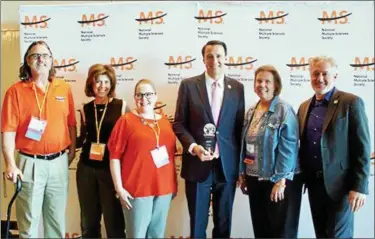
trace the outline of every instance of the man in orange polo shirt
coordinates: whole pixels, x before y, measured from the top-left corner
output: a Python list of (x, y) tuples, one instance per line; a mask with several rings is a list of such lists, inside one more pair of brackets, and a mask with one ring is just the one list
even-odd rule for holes
[[(60, 238), (65, 237), (65, 213), (68, 191), (68, 164), (74, 159), (76, 135), (76, 123), (74, 105), (70, 85), (61, 80), (54, 78), (55, 74), (52, 53), (47, 44), (41, 41), (31, 43), (24, 56), (24, 61), (20, 69), (20, 81), (11, 86), (7, 91), (4, 99), (1, 118), (2, 146), (5, 162), (5, 177), (15, 183), (18, 176), (22, 181), (22, 189), (16, 200), (16, 214), (21, 238), (38, 238), (38, 228), (41, 212), (43, 212), (44, 238)], [(19, 152), (16, 163), (14, 155), (15, 149)], [(69, 147), (69, 153), (65, 152)]]

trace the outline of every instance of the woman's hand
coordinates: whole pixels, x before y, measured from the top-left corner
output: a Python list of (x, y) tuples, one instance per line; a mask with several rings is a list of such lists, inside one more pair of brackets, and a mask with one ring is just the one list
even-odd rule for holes
[(284, 178), (282, 179), (276, 183), (274, 185), (272, 189), (270, 197), (271, 201), (277, 202), (283, 200), (284, 198), (284, 193), (286, 186), (286, 179)]
[(129, 200), (130, 199), (134, 199), (130, 194), (128, 191), (123, 188), (118, 192), (117, 192), (116, 196), (120, 201), (121, 204), (123, 208), (127, 208), (129, 211), (132, 207), (132, 206)]
[(238, 179), (237, 183), (237, 187), (239, 186), (241, 190), (244, 195), (248, 195), (248, 190), (245, 178), (245, 176), (241, 174)]

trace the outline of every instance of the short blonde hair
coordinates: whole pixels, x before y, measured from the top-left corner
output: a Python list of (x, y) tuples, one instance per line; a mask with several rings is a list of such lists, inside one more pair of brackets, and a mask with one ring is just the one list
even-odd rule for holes
[(309, 59), (309, 67), (311, 68), (312, 66), (317, 64), (318, 63), (322, 62), (329, 63), (333, 68), (337, 68), (337, 65), (335, 60), (334, 59), (334, 58), (326, 56), (314, 56), (310, 58)]
[(147, 79), (140, 79), (136, 84), (134, 90), (134, 96), (136, 93), (137, 89), (139, 85), (143, 84), (147, 85), (147, 84), (151, 86), (154, 91), (154, 93), (156, 93), (156, 89), (154, 84), (151, 80)]

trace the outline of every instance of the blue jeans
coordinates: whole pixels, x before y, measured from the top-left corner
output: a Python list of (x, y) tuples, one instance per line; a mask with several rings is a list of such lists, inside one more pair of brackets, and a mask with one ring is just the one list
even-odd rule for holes
[(168, 195), (156, 196), (140, 197), (129, 200), (132, 206), (130, 210), (126, 208), (123, 208), (126, 226), (126, 234), (128, 238), (164, 238), (165, 229), (169, 210), (172, 197), (172, 194), (166, 194)]

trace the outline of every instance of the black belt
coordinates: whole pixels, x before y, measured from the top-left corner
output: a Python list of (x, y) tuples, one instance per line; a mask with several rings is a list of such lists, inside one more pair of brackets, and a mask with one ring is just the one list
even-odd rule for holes
[(20, 154), (30, 157), (40, 159), (48, 160), (52, 160), (60, 156), (65, 153), (65, 150), (63, 150), (57, 153), (45, 155), (38, 155), (30, 154), (20, 151), (19, 152)]

